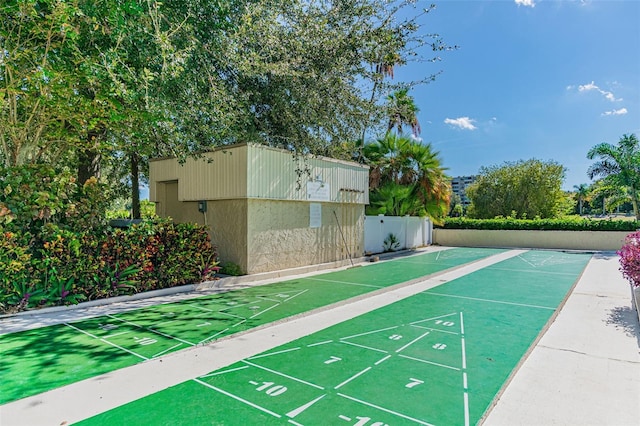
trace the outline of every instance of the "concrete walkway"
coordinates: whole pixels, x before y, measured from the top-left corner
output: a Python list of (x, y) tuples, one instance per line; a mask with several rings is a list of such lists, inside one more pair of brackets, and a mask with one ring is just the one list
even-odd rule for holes
[(640, 425), (640, 331), (637, 314), (632, 308), (630, 287), (619, 271), (618, 257), (613, 253), (595, 254), (583, 275), (554, 322), (538, 342), (506, 388), (483, 424), (492, 426), (539, 425)]
[[(640, 329), (635, 311), (631, 309), (629, 286), (618, 270), (618, 258), (613, 254), (598, 254), (592, 259), (570, 297), (555, 320), (524, 361), (485, 418), (485, 425), (640, 425)], [(52, 425), (69, 424), (188, 379), (226, 365), (401, 299), (519, 253), (513, 250), (415, 284), (310, 315), (283, 322), (205, 346), (182, 351), (160, 359), (153, 360), (5, 405), (0, 408), (0, 425)]]

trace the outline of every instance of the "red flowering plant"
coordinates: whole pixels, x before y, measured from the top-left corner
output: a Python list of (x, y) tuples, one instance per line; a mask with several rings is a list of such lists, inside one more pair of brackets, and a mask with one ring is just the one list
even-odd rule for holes
[(628, 279), (633, 287), (640, 287), (640, 231), (637, 231), (626, 236), (625, 243), (622, 248), (617, 252), (620, 257), (620, 270), (625, 278)]

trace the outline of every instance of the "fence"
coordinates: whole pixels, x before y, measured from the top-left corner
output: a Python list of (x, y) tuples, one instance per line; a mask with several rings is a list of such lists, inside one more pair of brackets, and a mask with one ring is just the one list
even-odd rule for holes
[(402, 217), (378, 215), (379, 216), (365, 216), (364, 237), (365, 252), (376, 253), (380, 253), (384, 251), (384, 240), (392, 233), (399, 243), (397, 249), (402, 249), (419, 247), (431, 244), (432, 240), (432, 223), (428, 218), (424, 218), (407, 216)]

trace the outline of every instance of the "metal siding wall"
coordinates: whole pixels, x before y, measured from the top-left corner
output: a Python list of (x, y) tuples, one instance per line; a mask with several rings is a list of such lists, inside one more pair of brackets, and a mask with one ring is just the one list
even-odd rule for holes
[[(358, 204), (369, 204), (368, 185), (369, 168), (335, 160), (316, 158), (296, 159), (288, 152), (259, 145), (247, 144), (209, 153), (200, 159), (188, 159), (184, 165), (180, 165), (176, 159), (159, 160), (150, 162), (150, 200), (157, 201), (157, 182), (179, 180), (179, 201), (213, 200), (247, 198), (306, 201), (306, 182), (319, 176), (322, 181), (330, 185), (330, 202), (340, 202), (344, 200), (341, 192), (353, 192), (349, 198), (350, 202)], [(295, 169), (304, 170), (307, 166), (310, 170), (310, 176), (303, 174), (299, 179)]]
[(179, 170), (179, 179), (180, 183), (179, 198), (184, 201), (232, 199), (246, 198), (247, 194), (246, 165), (246, 146), (241, 146), (228, 149), (225, 154), (222, 150), (211, 153), (207, 153), (203, 159), (189, 159)]
[[(341, 202), (340, 190), (353, 190), (357, 195), (353, 197), (354, 201), (359, 204), (368, 204), (368, 168), (341, 162), (318, 158), (307, 158), (305, 166), (305, 160), (294, 159), (291, 153), (257, 145), (249, 145), (248, 156), (248, 182), (247, 197), (254, 198), (284, 200), (306, 200), (306, 184), (309, 179), (315, 179), (319, 176), (322, 181), (330, 185), (330, 202)], [(295, 169), (304, 170), (306, 165), (310, 170), (310, 177), (304, 173), (299, 179)], [(300, 185), (298, 190), (298, 178)]]

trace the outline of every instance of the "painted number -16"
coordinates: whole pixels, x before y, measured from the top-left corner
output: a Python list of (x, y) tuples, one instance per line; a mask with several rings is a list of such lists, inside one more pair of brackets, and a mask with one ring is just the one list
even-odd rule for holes
[(378, 422), (370, 423), (368, 422), (372, 419), (369, 417), (357, 417), (355, 418), (359, 421), (353, 425), (356, 426), (388, 426), (388, 425), (382, 422)]

